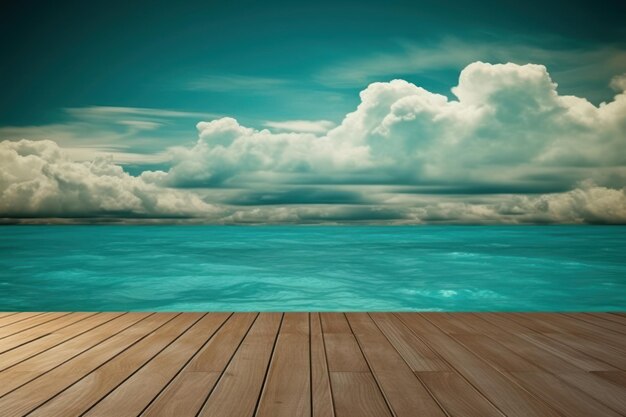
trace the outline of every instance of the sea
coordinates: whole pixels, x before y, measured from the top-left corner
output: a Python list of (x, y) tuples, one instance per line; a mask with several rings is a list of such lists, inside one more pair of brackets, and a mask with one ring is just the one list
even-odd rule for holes
[(0, 311), (528, 311), (626, 311), (626, 226), (462, 226), (446, 225), (418, 226), (224, 226), (168, 225), (21, 225), (0, 227)]

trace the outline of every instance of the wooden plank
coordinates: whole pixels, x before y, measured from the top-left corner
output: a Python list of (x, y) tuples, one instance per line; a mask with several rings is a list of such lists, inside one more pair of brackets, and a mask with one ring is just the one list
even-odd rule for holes
[(546, 404), (530, 394), (525, 390), (513, 383), (504, 375), (484, 362), (448, 335), (442, 334), (432, 334), (424, 340), (440, 354), (464, 377), (508, 417), (538, 417), (559, 416), (557, 412)]
[(462, 377), (458, 374), (454, 372), (417, 372), (419, 377), (442, 406), (450, 417), (502, 417), (505, 416), (478, 391)]
[(414, 334), (419, 335), (440, 334), (441, 330), (435, 326), (428, 320), (423, 316), (416, 313), (394, 313)]
[[(518, 357), (527, 359), (535, 365), (541, 366), (544, 369), (549, 370), (559, 375), (565, 372), (573, 372), (568, 375), (581, 375), (581, 369), (576, 367), (569, 362), (563, 361), (557, 356), (532, 344), (525, 339), (513, 334), (510, 334), (505, 337), (501, 337), (502, 343), (508, 347), (510, 351), (518, 354)], [(555, 399), (560, 398), (563, 402), (567, 402), (567, 398), (573, 393), (563, 385), (562, 381), (551, 385), (551, 390), (543, 390), (543, 396), (553, 394)], [(500, 355), (490, 352), (483, 352), (482, 358), (491, 363), (497, 362), (500, 356), (500, 363), (495, 364), (509, 371), (524, 371), (524, 369), (512, 367), (502, 366), (502, 356), (507, 362), (514, 356), (509, 356), (504, 352)], [(550, 380), (554, 382), (552, 376), (546, 378), (545, 373), (527, 372), (521, 373), (528, 379), (535, 378), (537, 374), (543, 376), (543, 381)], [(534, 392), (542, 385), (537, 383), (532, 389), (526, 386), (529, 391)], [(592, 412), (591, 408), (577, 407), (582, 412)], [(594, 406), (594, 402), (590, 400), (589, 407)], [(457, 339), (468, 336), (456, 336)], [(578, 401), (579, 395), (576, 400), (569, 403), (574, 403)], [(529, 380), (525, 380), (526, 384), (530, 384)], [(564, 407), (559, 410), (564, 413)], [(496, 338), (493, 334), (490, 338)], [(513, 372), (513, 376), (518, 374)], [(553, 401), (549, 403), (553, 406)], [(528, 370), (533, 371), (530, 367)]]
[(369, 368), (346, 319), (344, 314), (340, 313), (321, 313), (322, 325), (322, 329), (324, 336), (324, 341), (328, 365), (330, 372), (370, 372)]
[(0, 372), (0, 380), (4, 381), (0, 386), (0, 396), (9, 392), (53, 369), (115, 335), (126, 330), (136, 323), (150, 315), (149, 313), (134, 313), (124, 315), (86, 333), (43, 352)]
[[(282, 319), (282, 313), (261, 313), (246, 336), (199, 414), (199, 416), (208, 416), (252, 417), (254, 413), (263, 385)], [(200, 408), (193, 413), (186, 412), (166, 414), (160, 413), (154, 414), (146, 413), (147, 416), (158, 415), (170, 415), (174, 417), (195, 416)]]
[(524, 334), (531, 333), (535, 333), (535, 331), (518, 323), (511, 318), (511, 313), (471, 313), (477, 316), (486, 321), (487, 321), (503, 330), (505, 333)]
[(33, 316), (21, 321), (9, 324), (0, 328), (0, 339), (5, 338), (8, 336), (18, 333), (23, 332), (34, 327), (39, 326), (56, 319), (64, 316), (71, 313), (44, 313), (44, 314)]
[(461, 323), (471, 328), (475, 329), (477, 334), (480, 334), (492, 336), (500, 336), (505, 335), (510, 333), (510, 329), (504, 329), (482, 318), (481, 314), (469, 313), (452, 313), (455, 318)]
[(306, 416), (311, 414), (311, 403), (309, 335), (309, 318), (307, 313), (285, 313), (272, 358), (257, 410), (256, 417), (281, 417)]
[(348, 313), (347, 317), (350, 324), (375, 378), (395, 417), (420, 415), (426, 417), (432, 416), (441, 417), (445, 415), (434, 399), (428, 392), (407, 364), (366, 313)]
[(626, 326), (626, 317), (610, 313), (585, 313), (583, 314), (588, 314), (593, 316), (602, 318), (606, 320), (611, 321), (615, 323), (621, 324), (622, 326)]
[(595, 400), (590, 396), (566, 383), (560, 379), (546, 372), (512, 372), (511, 375), (525, 388), (530, 392), (547, 402), (565, 416), (576, 416), (583, 417), (596, 416), (617, 417), (621, 415)]
[(523, 320), (540, 327), (543, 329), (542, 333), (551, 333), (576, 334), (577, 338), (583, 338), (593, 342), (598, 340), (626, 353), (626, 348), (623, 335), (602, 329), (599, 329), (592, 324), (556, 313), (527, 313), (521, 314), (519, 313), (515, 315), (516, 320)]
[(355, 336), (347, 334), (331, 333), (329, 334), (324, 334), (324, 341), (326, 350), (329, 369), (332, 372), (370, 372), (367, 364), (358, 346)]
[(616, 370), (616, 368), (587, 354), (568, 346), (558, 342), (545, 335), (536, 333), (534, 334), (518, 334), (519, 337), (525, 339), (543, 349), (581, 369), (587, 371), (607, 371)]
[(373, 377), (370, 373), (358, 372), (331, 372), (330, 375), (336, 414), (337, 417), (393, 417)]
[(325, 335), (334, 333), (353, 334), (347, 322), (343, 313), (320, 313), (320, 317), (321, 319), (323, 332)]
[(586, 338), (582, 335), (576, 334), (555, 333), (546, 335), (560, 343), (578, 350), (603, 361), (621, 370), (626, 370), (626, 355), (622, 352), (601, 342), (597, 342), (591, 339)]
[(157, 329), (152, 333), (139, 341), (81, 379), (40, 407), (32, 412), (30, 416), (59, 416), (64, 417), (79, 416), (92, 406), (145, 364), (203, 316), (195, 312), (194, 314), (181, 314)]
[(25, 344), (63, 328), (96, 314), (96, 313), (91, 312), (89, 313), (74, 313), (59, 317), (41, 326), (37, 326), (15, 334), (6, 337), (0, 340), (0, 353), (2, 353)]
[(535, 365), (545, 370), (553, 372), (574, 372), (583, 370), (570, 362), (563, 359), (538, 345), (532, 343), (528, 340), (514, 334), (509, 334), (502, 337), (490, 336), (496, 341), (507, 348), (511, 351)]
[(460, 319), (460, 313), (418, 313), (445, 333), (450, 334), (477, 334), (481, 333), (480, 328), (473, 327), (470, 323)]
[(44, 336), (24, 345), (22, 345), (4, 353), (0, 354), (0, 371), (8, 368), (29, 358), (93, 329), (124, 314), (125, 313), (99, 313), (66, 327), (57, 330), (53, 333)]
[(310, 319), (311, 339), (311, 361), (312, 417), (334, 417), (334, 412), (330, 381), (329, 371), (324, 344), (324, 336), (322, 332), (321, 321), (319, 313), (311, 313)]
[(29, 318), (44, 314), (43, 312), (20, 312), (5, 316), (0, 319), (0, 328), (4, 327), (10, 324), (18, 322), (23, 321)]
[[(139, 415), (179, 372), (228, 318), (231, 314), (225, 313), (215, 313), (207, 315), (154, 357), (148, 363), (106, 396), (86, 413), (81, 415), (88, 416), (114, 416), (119, 417)], [(185, 313), (186, 316), (194, 313)]]
[(0, 399), (0, 408), (4, 413), (3, 417), (7, 416), (20, 416), (36, 407), (74, 383), (137, 341), (141, 339), (177, 315), (166, 313), (153, 315), (138, 313), (123, 315), (119, 320), (135, 318), (136, 322), (129, 325), (87, 351), (74, 357), (43, 375), (16, 389)]
[(456, 334), (452, 336), (470, 351), (497, 369), (504, 371), (540, 371), (539, 368), (530, 362), (519, 356), (490, 337), (483, 335)]
[(626, 334), (626, 324), (608, 319), (606, 318), (614, 316), (606, 314), (584, 313), (570, 313), (565, 315), (566, 317), (570, 317), (587, 323), (594, 326), (597, 329), (601, 329), (603, 328), (618, 333), (622, 334)]
[(620, 350), (626, 354), (626, 340), (622, 334), (606, 329), (604, 329), (590, 323), (560, 314), (554, 313), (534, 313), (535, 317), (545, 323), (547, 322), (556, 326), (564, 333), (574, 333), (579, 337), (594, 341), (601, 341), (606, 344), (610, 345), (616, 349)]
[[(228, 318), (222, 326), (194, 356), (185, 367), (170, 383), (146, 410), (144, 414), (154, 416), (166, 416), (170, 415), (174, 417), (196, 416), (225, 369), (240, 343), (239, 333), (242, 339), (258, 315), (254, 314), (244, 314), (238, 313)], [(206, 358), (214, 356), (219, 359), (207, 367), (215, 370), (202, 371), (197, 362), (201, 355)], [(186, 389), (184, 398), (193, 397), (194, 401), (184, 401), (178, 398), (178, 393)], [(224, 356), (224, 345), (230, 346), (230, 356)], [(193, 384), (198, 379), (205, 382), (202, 384)], [(222, 368), (218, 368), (221, 364)]]
[(370, 315), (382, 332), (411, 368), (414, 372), (419, 371), (449, 371), (452, 369), (440, 357), (402, 323), (399, 318), (390, 313), (372, 313)]
[(521, 325), (530, 329), (534, 332), (539, 333), (547, 333), (562, 332), (562, 330), (559, 326), (549, 323), (545, 323), (541, 321), (534, 317), (533, 313), (510, 313), (507, 317)]
[(626, 415), (626, 390), (620, 385), (592, 373), (581, 372), (575, 373), (561, 373), (557, 376), (563, 380), (613, 409), (621, 414)]
[(606, 380), (611, 382), (616, 385), (626, 388), (626, 372), (622, 371), (595, 371), (591, 373)]
[(193, 372), (223, 372), (235, 351), (257, 317), (258, 313), (234, 313), (226, 322), (223, 327), (219, 329), (215, 336), (211, 338), (193, 358), (188, 366), (188, 371)]
[(609, 335), (613, 338), (620, 337), (626, 332), (626, 327), (621, 325), (590, 314), (575, 313), (563, 314), (545, 313), (541, 315), (543, 320), (556, 321), (559, 325), (566, 326), (573, 333), (579, 333), (595, 335)]
[[(222, 374), (219, 372), (181, 372), (167, 387), (151, 405), (147, 409), (141, 416), (177, 417), (190, 416), (195, 416), (204, 404), (206, 395), (216, 384)], [(199, 391), (202, 395), (197, 395)], [(236, 400), (245, 400), (245, 398)]]

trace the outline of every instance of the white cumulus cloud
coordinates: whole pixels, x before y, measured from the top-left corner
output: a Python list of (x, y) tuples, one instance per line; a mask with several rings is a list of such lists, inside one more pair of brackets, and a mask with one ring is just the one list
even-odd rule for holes
[(272, 177), (272, 181), (317, 183), (474, 184), (497, 184), (542, 189), (564, 189), (586, 179), (592, 179), (602, 185), (621, 185), (626, 177), (626, 136), (626, 94), (620, 91), (612, 102), (595, 106), (583, 98), (559, 95), (545, 67), (540, 65), (492, 64), (477, 62), (468, 66), (461, 72), (458, 85), (453, 90), (455, 100), (433, 93), (403, 80), (372, 84), (361, 93), (361, 103), (355, 111), (347, 115), (339, 125), (321, 136), (300, 132), (273, 132), (244, 127), (231, 117), (198, 123), (199, 139), (194, 147), (174, 149), (176, 162), (166, 178), (170, 185), (208, 185), (244, 183), (260, 176)]
[(51, 141), (36, 141), (22, 140), (17, 142), (5, 141), (0, 142), (0, 217), (78, 217), (116, 215), (123, 217), (182, 217), (202, 215), (209, 217), (217, 212), (213, 206), (202, 201), (196, 194), (164, 188), (151, 183), (159, 176), (158, 172), (147, 173), (145, 177), (134, 177), (124, 172), (121, 167), (112, 163), (109, 159), (101, 158), (88, 162), (75, 162), (67, 158), (63, 150)]

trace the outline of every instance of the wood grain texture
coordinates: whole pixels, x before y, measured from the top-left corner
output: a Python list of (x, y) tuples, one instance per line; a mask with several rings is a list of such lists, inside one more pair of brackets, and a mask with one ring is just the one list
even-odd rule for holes
[[(245, 417), (253, 415), (259, 399), (282, 318), (282, 313), (261, 313), (244, 339), (240, 347), (235, 354), (208, 400), (202, 409), (200, 416), (220, 416)], [(185, 416), (179, 413), (175, 416)]]
[(310, 361), (309, 318), (307, 313), (285, 313), (278, 337), (265, 384), (260, 400), (256, 417), (278, 417), (309, 416), (311, 412)]
[(83, 416), (260, 417), (401, 417), (408, 416), (487, 417), (626, 416), (626, 316), (619, 313), (128, 313), (0, 313), (0, 398), (0, 416)]
[(369, 372), (369, 368), (355, 338), (344, 314), (340, 313), (321, 313), (322, 328), (324, 333), (324, 341), (329, 370), (331, 372)]
[(97, 313), (77, 313), (65, 315), (38, 326), (11, 335), (0, 339), (0, 353), (5, 352), (28, 343), (39, 338), (55, 332), (74, 323), (78, 322), (96, 314)]
[(198, 314), (179, 315), (104, 364), (36, 410), (30, 415), (43, 417), (50, 416), (68, 417), (81, 415), (121, 383), (149, 361), (157, 354), (185, 331), (202, 316)]
[(586, 352), (575, 349), (559, 342), (545, 335), (539, 334), (518, 334), (517, 336), (526, 340), (547, 351), (569, 363), (577, 367), (586, 371), (609, 371), (618, 369), (605, 362), (597, 359), (590, 355)]
[(382, 332), (411, 368), (414, 372), (423, 371), (432, 371), (447, 372), (451, 370), (450, 366), (435, 352), (431, 349), (419, 338), (411, 332), (409, 332), (399, 318), (392, 314), (386, 313), (374, 313), (370, 315)]
[(96, 328), (122, 315), (124, 313), (100, 313), (46, 335), (19, 346), (0, 354), (0, 371), (4, 370), (33, 356), (43, 352), (66, 341), (74, 338), (86, 332)]
[(458, 373), (450, 372), (418, 372), (420, 378), (451, 417), (501, 417), (504, 415)]
[(626, 398), (624, 386), (619, 383), (619, 380), (608, 380), (592, 373), (566, 373), (558, 374), (559, 378), (565, 381), (570, 385), (577, 388), (620, 413), (626, 416)]
[(312, 417), (334, 417), (334, 411), (332, 395), (330, 384), (330, 378), (324, 343), (324, 336), (322, 330), (320, 317), (319, 313), (311, 313), (310, 319), (311, 337), (311, 378), (312, 388)]
[(487, 398), (508, 416), (515, 417), (537, 417), (558, 416), (559, 414), (546, 403), (533, 396), (510, 380), (497, 370), (466, 349), (448, 335), (443, 334), (437, 335), (433, 334), (426, 340), (431, 347), (436, 350)]
[(43, 312), (20, 312), (16, 313), (6, 313), (6, 315), (0, 318), (0, 329), (10, 324), (18, 322), (23, 321), (29, 318), (44, 314)]
[[(53, 397), (82, 378), (125, 349), (173, 318), (171, 314), (153, 315), (148, 317), (144, 314), (137, 313), (124, 315), (120, 319), (121, 323), (109, 322), (111, 325), (123, 323), (124, 329), (99, 327), (98, 334), (91, 335), (97, 342), (93, 348), (82, 351), (48, 372), (36, 376), (36, 365), (44, 367), (48, 365), (47, 361), (40, 362), (38, 356), (34, 357), (35, 361), (29, 364), (30, 372), (25, 372), (32, 380), (0, 398), (0, 410), (3, 410), (4, 416), (20, 416)], [(108, 332), (116, 332), (113, 336), (106, 337)], [(54, 355), (51, 359), (56, 360), (58, 355)], [(29, 360), (9, 370), (17, 368)]]
[(620, 414), (612, 410), (582, 391), (565, 382), (564, 380), (550, 374), (543, 372), (514, 372), (510, 375), (527, 390), (550, 404), (554, 408), (562, 414), (568, 416), (577, 416), (581, 417), (596, 416), (618, 417)]
[(347, 313), (348, 320), (356, 336), (376, 380), (394, 415), (398, 417), (415, 415), (415, 413), (425, 417), (445, 417), (444, 413), (407, 364), (392, 346), (375, 324), (367, 313)]
[(622, 371), (596, 371), (591, 373), (604, 379), (622, 387), (626, 388), (626, 372)]
[[(85, 416), (109, 416), (113, 415), (117, 417), (132, 416), (137, 416), (149, 405), (188, 362), (230, 315), (223, 313), (213, 313), (204, 317), (178, 338), (155, 356), (151, 361), (105, 397), (86, 413)], [(192, 317), (193, 320), (198, 320), (193, 316), (199, 313), (188, 313), (184, 316)]]
[(0, 328), (0, 340), (5, 338), (11, 335), (17, 334), (53, 321), (64, 316), (66, 316), (71, 313), (46, 313), (37, 315), (18, 322), (9, 324), (4, 326)]
[(217, 332), (191, 361), (188, 366), (188, 371), (195, 372), (222, 372), (235, 351), (250, 328), (257, 316), (257, 313), (234, 313), (227, 321)]
[[(146, 320), (141, 327), (154, 322), (161, 326), (164, 316), (150, 318), (148, 313), (137, 313), (122, 316), (53, 348), (43, 352), (0, 372), (0, 378), (3, 382), (0, 386), (0, 396), (5, 394), (25, 384), (70, 361), (84, 352), (96, 347), (96, 352), (102, 351), (102, 346), (124, 349), (128, 344), (137, 340), (128, 329), (137, 323)], [(154, 329), (149, 326), (150, 332)], [(93, 350), (88, 353), (93, 354)]]
[(392, 415), (373, 377), (370, 373), (358, 372), (330, 372), (331, 380), (334, 396), (335, 409), (337, 417), (391, 417)]

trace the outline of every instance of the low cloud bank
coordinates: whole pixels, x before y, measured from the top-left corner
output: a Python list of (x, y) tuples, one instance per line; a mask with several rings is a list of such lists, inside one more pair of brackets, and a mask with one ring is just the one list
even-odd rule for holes
[(110, 159), (100, 158), (90, 162), (76, 162), (69, 160), (61, 148), (52, 141), (35, 141), (21, 140), (16, 142), (6, 141), (0, 142), (0, 217), (85, 217), (100, 216), (137, 217), (185, 217), (201, 215), (209, 215), (216, 210), (213, 206), (204, 202), (196, 194), (165, 188), (154, 184), (150, 181), (158, 177), (159, 172), (150, 172), (143, 176), (135, 177), (124, 172), (121, 166), (113, 164)]

